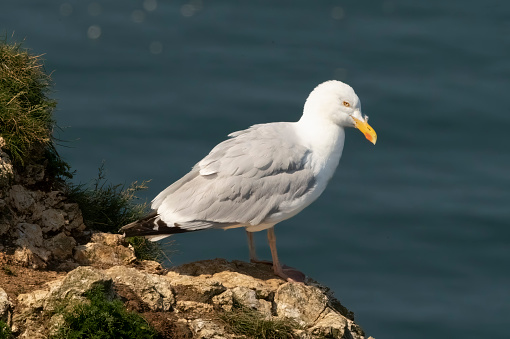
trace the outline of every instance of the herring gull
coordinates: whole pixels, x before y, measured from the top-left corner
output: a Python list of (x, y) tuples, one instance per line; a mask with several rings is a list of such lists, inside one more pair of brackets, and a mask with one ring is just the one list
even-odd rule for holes
[(152, 202), (152, 212), (144, 218), (120, 228), (126, 237), (144, 236), (156, 241), (172, 234), (209, 229), (224, 229), (244, 227), (248, 236), (250, 260), (258, 263), (252, 233), (266, 229), (270, 246), (274, 274), (291, 281), (291, 270), (281, 265), (277, 253), (274, 226), (278, 223), (294, 216), (318, 198), (324, 190), (338, 165), (343, 150), (346, 127), (356, 127), (375, 145), (377, 135), (367, 122), (368, 117), (362, 115), (359, 98), (350, 86), (340, 81), (331, 80), (318, 85), (310, 94), (305, 103), (302, 116), (298, 122), (280, 122), (254, 125), (247, 129), (231, 133), (228, 139), (220, 143), (187, 174), (157, 195)]

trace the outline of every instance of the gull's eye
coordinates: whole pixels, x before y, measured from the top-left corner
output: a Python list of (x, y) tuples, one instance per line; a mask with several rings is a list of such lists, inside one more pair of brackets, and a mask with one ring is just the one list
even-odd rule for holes
[(343, 105), (346, 107), (350, 107), (350, 103), (346, 101), (343, 101)]

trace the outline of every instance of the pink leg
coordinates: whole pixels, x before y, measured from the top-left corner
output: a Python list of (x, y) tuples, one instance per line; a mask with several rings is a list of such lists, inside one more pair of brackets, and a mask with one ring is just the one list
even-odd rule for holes
[(255, 263), (260, 263), (272, 265), (272, 263), (268, 261), (263, 260), (259, 260), (256, 254), (256, 249), (254, 243), (253, 233), (248, 231), (246, 231), (248, 239), (249, 251), (250, 258), (250, 262)]
[(271, 253), (273, 261), (273, 269), (275, 274), (290, 282), (303, 282), (305, 278), (304, 274), (292, 268), (288, 268), (284, 269), (281, 265), (278, 258), (276, 246), (276, 238), (274, 230), (274, 227), (270, 227), (267, 232), (269, 245), (270, 245)]

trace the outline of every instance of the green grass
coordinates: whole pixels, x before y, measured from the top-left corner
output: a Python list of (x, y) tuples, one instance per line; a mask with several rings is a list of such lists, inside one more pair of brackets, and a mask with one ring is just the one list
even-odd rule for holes
[(65, 310), (61, 311), (65, 323), (58, 329), (54, 335), (50, 336), (51, 339), (105, 339), (128, 338), (138, 338), (143, 339), (156, 338), (157, 334), (150, 326), (143, 317), (135, 313), (127, 311), (119, 300), (110, 301), (105, 297), (104, 288), (101, 286), (97, 286), (86, 295), (89, 302), (81, 303), (75, 306), (70, 310)]
[(24, 164), (34, 147), (52, 147), (52, 134), (55, 124), (52, 114), (57, 102), (48, 97), (52, 83), (50, 75), (46, 74), (41, 56), (32, 55), (18, 43), (7, 43), (7, 39), (0, 40), (0, 133), (5, 140), (6, 144), (5, 148), (15, 164)]
[(147, 203), (136, 204), (133, 202), (137, 199), (136, 193), (147, 188), (146, 181), (141, 183), (135, 182), (128, 186), (121, 184), (110, 184), (106, 178), (103, 164), (99, 169), (98, 177), (89, 185), (82, 184), (76, 185), (69, 183), (65, 192), (71, 201), (78, 203), (81, 209), (86, 226), (92, 229), (104, 232), (118, 233), (119, 228), (144, 216), (147, 209)]
[[(78, 185), (67, 183), (65, 193), (71, 201), (78, 203), (82, 212), (83, 218), (86, 226), (92, 229), (104, 232), (118, 233), (120, 227), (137, 220), (144, 216), (148, 208), (148, 203), (136, 203), (138, 192), (147, 188), (145, 181), (141, 183), (135, 182), (128, 186), (117, 184), (112, 184), (107, 181), (103, 164), (99, 169), (98, 177), (89, 185), (80, 184)], [(127, 240), (134, 248), (136, 257), (141, 260), (150, 260), (161, 261), (164, 255), (160, 245), (158, 243), (152, 242), (142, 237), (135, 237)]]
[(135, 255), (139, 260), (151, 260), (159, 262), (162, 262), (165, 256), (165, 255), (160, 244), (156, 242), (153, 242), (148, 239), (144, 237), (132, 237), (125, 240), (134, 247)]
[(0, 321), (0, 339), (8, 339), (12, 338), (12, 333), (10, 329), (6, 323), (1, 320)]
[(220, 317), (231, 331), (235, 334), (239, 335), (243, 335), (249, 338), (272, 339), (290, 339), (294, 338), (293, 331), (300, 328), (299, 324), (291, 319), (266, 319), (262, 314), (255, 310), (243, 306), (235, 302), (232, 311), (223, 313)]

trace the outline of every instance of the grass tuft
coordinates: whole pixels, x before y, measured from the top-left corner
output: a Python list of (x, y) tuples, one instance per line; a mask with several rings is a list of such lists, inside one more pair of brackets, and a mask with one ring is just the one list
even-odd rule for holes
[(94, 179), (91, 185), (80, 184), (78, 185), (68, 184), (66, 194), (71, 201), (78, 203), (81, 209), (86, 226), (92, 229), (105, 232), (117, 233), (120, 227), (137, 220), (145, 215), (147, 208), (147, 203), (135, 204), (132, 202), (137, 199), (136, 193), (147, 188), (146, 181), (141, 183), (135, 182), (127, 187), (122, 184), (111, 184), (106, 180), (104, 165), (100, 165), (98, 177)]
[(1, 320), (0, 321), (0, 339), (8, 339), (12, 338), (12, 333), (10, 329), (6, 323)]
[(156, 242), (153, 242), (148, 239), (144, 237), (132, 237), (126, 239), (126, 242), (132, 245), (134, 249), (136, 258), (140, 260), (149, 260), (156, 261), (161, 263), (166, 256), (165, 255), (160, 244)]
[(23, 165), (34, 147), (41, 146), (52, 146), (52, 134), (55, 124), (52, 114), (57, 102), (48, 97), (52, 83), (50, 75), (46, 74), (41, 56), (32, 55), (18, 43), (7, 43), (7, 38), (3, 38), (0, 42), (0, 132), (6, 143), (5, 149), (10, 155), (14, 164), (19, 164)]
[(151, 327), (144, 318), (135, 313), (127, 311), (119, 300), (110, 301), (106, 298), (103, 286), (98, 286), (89, 291), (86, 296), (89, 302), (81, 303), (75, 306), (70, 310), (65, 310), (61, 311), (64, 321), (63, 325), (49, 338), (56, 339), (80, 339), (84, 338), (97, 339), (136, 338), (156, 338), (157, 334)]
[(259, 312), (250, 308), (245, 307), (237, 303), (234, 303), (234, 307), (232, 311), (223, 313), (220, 317), (234, 334), (247, 336), (249, 338), (272, 339), (290, 339), (294, 338), (293, 332), (301, 326), (291, 319), (267, 319)]
[[(135, 182), (127, 187), (125, 185), (108, 183), (105, 174), (104, 164), (100, 166), (98, 176), (89, 186), (83, 184), (75, 185), (67, 182), (66, 194), (71, 201), (78, 203), (82, 212), (83, 218), (87, 227), (103, 232), (118, 233), (120, 227), (144, 217), (148, 208), (148, 203), (135, 204), (137, 191), (138, 192), (147, 188), (145, 180), (141, 183)], [(142, 237), (135, 237), (126, 240), (134, 247), (136, 257), (141, 260), (149, 260), (162, 261), (164, 254), (161, 245)]]

